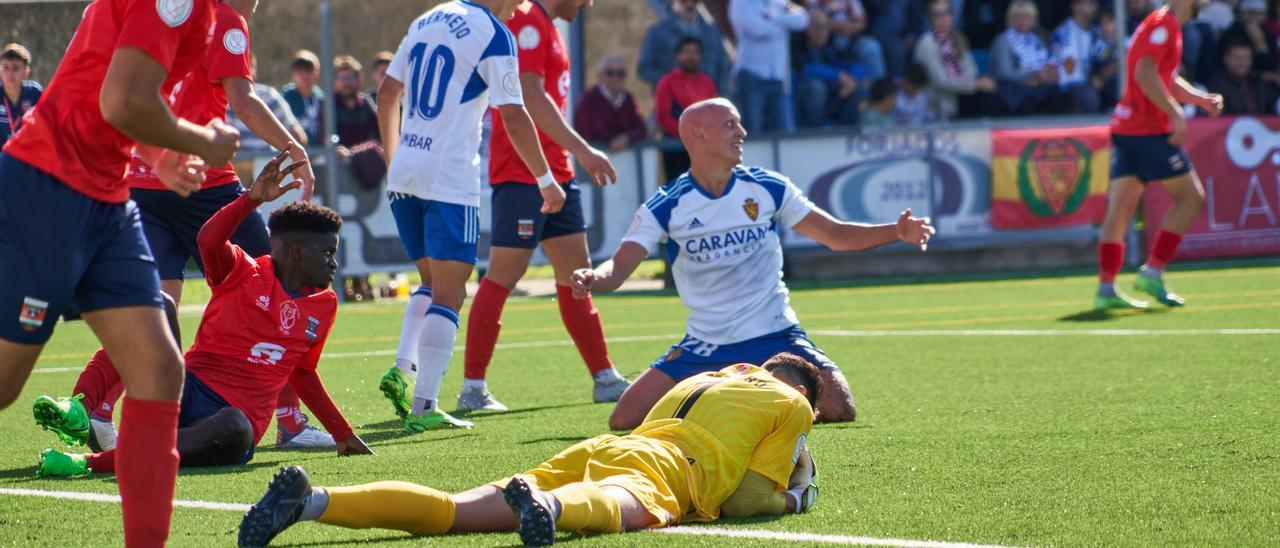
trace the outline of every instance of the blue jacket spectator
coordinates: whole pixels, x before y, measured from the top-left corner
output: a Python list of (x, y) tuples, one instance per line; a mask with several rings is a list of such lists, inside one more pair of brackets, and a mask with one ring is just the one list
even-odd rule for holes
[(719, 90), (723, 93), (727, 90), (733, 66), (724, 44), (723, 36), (715, 24), (703, 17), (698, 8), (698, 0), (672, 0), (670, 14), (662, 18), (646, 32), (638, 61), (637, 74), (655, 90), (659, 80), (675, 68), (675, 58), (677, 46), (685, 37), (696, 37), (702, 45), (702, 71), (712, 78)]
[(38, 103), (43, 91), (42, 85), (27, 79), (30, 75), (31, 56), (27, 48), (19, 44), (12, 43), (5, 46), (0, 56), (0, 80), (3, 84), (2, 97), (0, 101), (0, 148), (18, 130), (22, 123), (22, 117)]
[(321, 118), (323, 110), (324, 92), (316, 83), (320, 75), (318, 58), (314, 53), (307, 50), (299, 50), (290, 65), (292, 82), (282, 88), (282, 95), (296, 118), (304, 127), (309, 143), (320, 145)]
[(796, 127), (792, 105), (790, 83), (790, 33), (802, 30), (808, 25), (809, 17), (803, 9), (787, 0), (729, 0), (729, 18), (734, 30), (738, 51), (735, 86), (738, 106), (748, 133), (766, 130), (793, 131)]
[(869, 13), (869, 18), (873, 23), (871, 33), (879, 43), (883, 51), (887, 75), (895, 78), (903, 75), (909, 54), (913, 49), (917, 38), (924, 30), (924, 0), (866, 0), (865, 5)]
[(1092, 71), (1091, 63), (1095, 43), (1099, 40), (1098, 31), (1094, 23), (1098, 5), (1096, 0), (1071, 0), (1072, 15), (1059, 26), (1052, 35), (1052, 45), (1054, 60), (1058, 68), (1058, 83), (1061, 90), (1068, 98), (1070, 111), (1074, 113), (1093, 113), (1100, 111), (1100, 99), (1097, 91), (1090, 85), (1089, 78)]
[(807, 128), (824, 127), (833, 122), (838, 125), (851, 125), (857, 122), (859, 103), (864, 95), (862, 87), (874, 80), (867, 78), (865, 65), (859, 64), (832, 42), (832, 34), (827, 16), (822, 10), (814, 10), (810, 15), (810, 25), (804, 32), (793, 34), (792, 55), (793, 65), (797, 70), (796, 86), (797, 120), (799, 126)]

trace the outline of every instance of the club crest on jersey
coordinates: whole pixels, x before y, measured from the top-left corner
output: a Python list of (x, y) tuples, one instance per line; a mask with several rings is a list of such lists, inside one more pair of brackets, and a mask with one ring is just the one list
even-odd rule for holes
[(672, 349), (664, 356), (663, 361), (666, 362), (673, 361), (679, 359), (683, 352), (683, 348), (677, 347)]
[(262, 295), (257, 298), (255, 302), (258, 307), (265, 311), (269, 310), (270, 304), (270, 299), (267, 295)]
[(320, 322), (318, 319), (309, 315), (307, 320), (308, 324), (305, 333), (308, 339), (315, 340), (318, 336), (318, 329)]
[(759, 209), (758, 203), (751, 198), (747, 198), (743, 204), (743, 210), (752, 221), (757, 220)]
[(223, 45), (228, 52), (234, 55), (241, 55), (247, 50), (248, 44), (247, 38), (243, 31), (239, 29), (231, 29), (224, 34), (223, 41)]
[(291, 301), (287, 301), (280, 307), (280, 326), (282, 331), (287, 332), (293, 328), (299, 315), (299, 311), (296, 305)]
[(43, 324), (47, 314), (48, 302), (30, 297), (25, 297), (19, 315), (18, 319), (24, 331), (29, 333), (35, 331), (40, 328)]
[(517, 233), (518, 237), (525, 239), (529, 239), (533, 237), (534, 233), (534, 221), (531, 219), (518, 219)]
[(193, 10), (194, 6), (193, 0), (156, 0), (156, 9), (157, 13), (163, 22), (171, 28), (180, 26), (189, 18)]

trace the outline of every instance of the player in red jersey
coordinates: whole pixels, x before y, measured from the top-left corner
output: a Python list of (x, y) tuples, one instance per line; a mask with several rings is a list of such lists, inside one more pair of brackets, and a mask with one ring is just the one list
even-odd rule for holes
[[(246, 126), (280, 151), (291, 145), (291, 158), (297, 162), (308, 162), (306, 150), (281, 124), (254, 91), (247, 20), (256, 10), (258, 0), (221, 0), (216, 5), (214, 38), (205, 57), (171, 92), (173, 110), (179, 116), (198, 125), (215, 120), (225, 121), (229, 104)], [(237, 198), (244, 190), (230, 163), (209, 168), (200, 190), (184, 198), (167, 189), (148, 165), (135, 154), (126, 177), (131, 189), (129, 194), (140, 210), (144, 232), (153, 256), (159, 267), (162, 291), (171, 296), (176, 304), (181, 301), (186, 266), (193, 257), (198, 267), (203, 268), (196, 240), (197, 232), (214, 213)], [(333, 447), (333, 438), (316, 428), (308, 426), (299, 408), (297, 395), (287, 386), (277, 403), (277, 445), (281, 447)], [(89, 441), (96, 451), (113, 447), (114, 430), (111, 424), (112, 409), (123, 387), (116, 386), (91, 413), (92, 436)], [(259, 214), (247, 216), (231, 239), (254, 258), (271, 252), (265, 224)], [(314, 175), (309, 162), (296, 172), (303, 183), (303, 200), (310, 199), (314, 184)]]
[[(337, 267), (336, 256), (341, 217), (331, 209), (301, 201), (280, 208), (271, 215), (272, 254), (254, 259), (228, 240), (239, 224), (263, 202), (274, 200), (302, 183), (279, 184), (284, 175), (306, 164), (302, 161), (280, 170), (288, 149), (266, 166), (251, 190), (215, 214), (199, 233), (200, 252), (207, 267), (207, 279), (213, 293), (191, 349), (186, 355), (186, 379), (182, 397), (177, 442), (178, 451), (184, 466), (221, 466), (247, 463), (271, 420), (273, 403), (284, 386), (292, 386), (336, 437), (338, 455), (371, 454), (364, 442), (354, 433), (325, 390), (316, 369), (337, 310), (337, 296), (329, 287)], [(35, 412), (37, 423), (65, 438), (88, 435), (87, 409), (105, 395), (118, 376), (107, 354), (99, 352), (88, 366), (96, 383), (89, 383), (83, 395), (72, 398), (38, 397)], [(40, 476), (75, 476), (92, 472), (109, 473), (116, 469), (115, 450), (87, 455), (72, 455), (49, 449), (41, 453)]]
[(1167, 289), (1161, 277), (1166, 266), (1173, 257), (1185, 231), (1198, 213), (1204, 200), (1204, 190), (1184, 149), (1187, 127), (1182, 111), (1182, 103), (1192, 104), (1215, 116), (1221, 112), (1223, 101), (1221, 95), (1203, 93), (1177, 75), (1182, 53), (1181, 22), (1192, 19), (1201, 0), (1169, 0), (1166, 5), (1147, 16), (1132, 36), (1126, 60), (1127, 83), (1112, 118), (1112, 178), (1108, 193), (1108, 207), (1099, 237), (1099, 286), (1095, 301), (1095, 310), (1148, 309), (1149, 303), (1128, 298), (1115, 289), (1115, 280), (1124, 260), (1124, 236), (1147, 183), (1158, 182), (1173, 196), (1174, 205), (1167, 215), (1134, 284), (1136, 288), (1170, 307), (1183, 306), (1184, 300)]
[(185, 195), (199, 188), (205, 163), (218, 166), (230, 160), (238, 146), (238, 132), (217, 122), (203, 127), (174, 117), (160, 91), (183, 77), (204, 57), (213, 25), (214, 0), (95, 0), (88, 7), (42, 99), (0, 154), (0, 409), (10, 404), (18, 395), (60, 316), (73, 304), (118, 365), (129, 394), (122, 409), (118, 474), (126, 546), (160, 546), (167, 540), (178, 457), (175, 447), (183, 366), (182, 356), (167, 332), (157, 271), (123, 178), (131, 152), (139, 143), (168, 187)]
[(574, 270), (591, 267), (585, 221), (570, 154), (588, 171), (593, 182), (600, 186), (616, 180), (616, 172), (606, 156), (586, 143), (564, 119), (570, 87), (570, 61), (565, 43), (552, 18), (573, 21), (583, 7), (591, 6), (592, 0), (540, 0), (523, 2), (506, 24), (516, 38), (522, 91), (527, 108), (538, 129), (539, 140), (554, 177), (567, 193), (563, 208), (555, 214), (542, 214), (537, 182), (513, 148), (499, 116), (493, 116), (489, 177), (493, 190), (490, 265), (473, 300), (468, 322), (465, 362), (464, 386), (458, 401), (459, 412), (507, 409), (488, 392), (485, 377), (501, 327), (500, 317), (507, 297), (525, 272), (536, 247), (541, 246), (554, 267), (561, 318), (595, 380), (594, 401), (616, 401), (630, 384), (616, 372), (610, 359), (598, 311), (589, 300), (573, 300), (570, 285)]

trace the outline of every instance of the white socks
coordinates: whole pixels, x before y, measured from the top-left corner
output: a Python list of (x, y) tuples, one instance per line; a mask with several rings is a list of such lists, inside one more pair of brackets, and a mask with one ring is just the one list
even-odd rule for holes
[(419, 372), (415, 386), (412, 410), (414, 414), (421, 416), (435, 410), (442, 381), (452, 355), (458, 329), (458, 315), (456, 311), (442, 305), (431, 305), (423, 322), (417, 348)]
[(615, 368), (609, 368), (599, 371), (593, 375), (593, 379), (597, 382), (604, 382), (611, 383), (625, 380), (625, 378), (620, 375)]
[(463, 390), (487, 390), (486, 380), (482, 379), (476, 380), (477, 379), (463, 379)]
[(432, 301), (432, 291), (430, 286), (423, 284), (410, 297), (404, 314), (402, 329), (396, 356), (395, 365), (402, 373), (411, 377), (417, 374), (415, 364), (418, 364), (418, 344), (422, 326)]

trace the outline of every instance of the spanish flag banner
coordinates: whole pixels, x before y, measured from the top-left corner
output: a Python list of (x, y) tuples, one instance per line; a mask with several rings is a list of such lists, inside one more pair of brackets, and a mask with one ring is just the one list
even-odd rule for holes
[(1107, 126), (1023, 130), (993, 130), (992, 135), (992, 186), (991, 223), (994, 228), (1013, 229), (1066, 226), (1101, 222), (1105, 215), (1110, 163), (1110, 132)]

